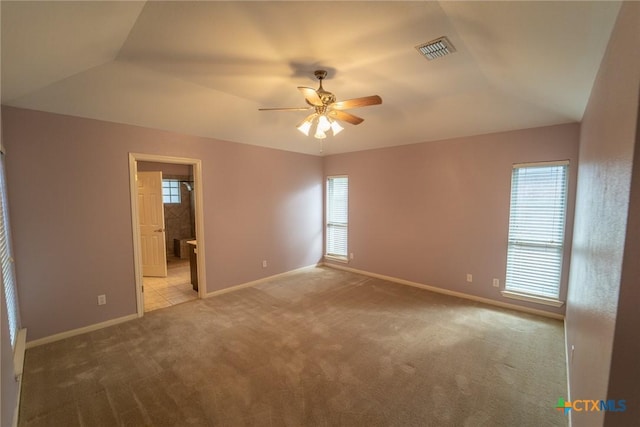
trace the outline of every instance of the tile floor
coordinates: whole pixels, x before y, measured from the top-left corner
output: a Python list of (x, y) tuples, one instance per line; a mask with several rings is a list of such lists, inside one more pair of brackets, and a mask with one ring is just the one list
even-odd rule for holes
[(175, 257), (168, 257), (167, 262), (168, 262), (167, 269), (168, 273), (167, 277), (143, 277), (144, 291), (144, 311), (146, 312), (170, 306), (197, 299), (198, 295), (193, 289), (190, 279), (190, 268), (188, 259), (182, 259)]

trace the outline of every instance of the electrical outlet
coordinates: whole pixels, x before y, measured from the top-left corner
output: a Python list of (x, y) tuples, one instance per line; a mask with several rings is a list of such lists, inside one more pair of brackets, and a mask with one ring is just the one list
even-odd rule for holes
[(98, 295), (97, 300), (98, 305), (105, 305), (106, 303), (106, 295), (102, 294), (104, 295)]
[(473, 281), (472, 274), (467, 273), (466, 277), (466, 281), (471, 283)]
[(262, 263), (262, 267), (265, 268), (266, 268), (268, 264), (267, 265), (267, 260), (263, 260)]
[(349, 256), (349, 259), (352, 260), (354, 259), (354, 254), (352, 251)]
[(494, 278), (492, 284), (493, 282), (493, 287), (494, 287), (498, 288), (500, 285), (499, 280), (498, 278)]

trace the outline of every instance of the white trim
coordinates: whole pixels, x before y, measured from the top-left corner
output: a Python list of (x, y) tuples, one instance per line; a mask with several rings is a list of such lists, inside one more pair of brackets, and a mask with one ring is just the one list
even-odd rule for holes
[(337, 264), (327, 263), (322, 264), (331, 268), (343, 270), (400, 284), (428, 290), (433, 292), (457, 297), (495, 306), (519, 311), (559, 320), (564, 320), (564, 316), (560, 314), (545, 311), (516, 305), (476, 296), (455, 291), (452, 291), (436, 287), (389, 276), (356, 269)]
[(17, 332), (16, 343), (14, 349), (14, 369), (16, 380), (22, 375), (24, 365), (25, 347), (26, 342), (27, 330), (26, 328), (22, 328)]
[(532, 162), (528, 163), (518, 163), (512, 165), (513, 169), (519, 168), (534, 167), (538, 167), (561, 166), (566, 166), (570, 165), (570, 160), (559, 160), (557, 161)]
[(52, 335), (35, 340), (26, 343), (26, 348), (28, 349), (42, 345), (54, 342), (75, 336), (94, 331), (125, 322), (139, 318), (138, 314), (132, 314), (98, 323), (75, 329)]
[(307, 270), (315, 268), (322, 266), (322, 263), (318, 263), (307, 266), (302, 267), (259, 279), (241, 284), (236, 285), (208, 293), (204, 298), (209, 298), (236, 291), (246, 288), (255, 286), (259, 284), (267, 282), (275, 279), (284, 277)]
[(501, 293), (504, 297), (513, 299), (535, 303), (556, 307), (560, 307), (564, 305), (564, 302), (556, 299), (549, 298), (516, 292), (512, 291), (505, 290), (501, 291)]
[[(122, 317), (99, 323), (49, 336), (25, 343), (27, 349), (57, 341), (78, 335), (97, 330), (139, 318), (138, 314), (132, 314), (127, 316)], [(277, 274), (242, 284), (219, 290), (206, 294), (203, 298), (208, 298), (239, 290), (272, 280), (277, 278), (281, 278), (292, 274), (311, 269), (321, 266), (322, 264), (318, 263)]]
[(17, 427), (18, 423), (22, 383), (22, 376), (24, 365), (24, 359), (26, 347), (27, 328), (22, 328), (17, 333), (14, 351), (14, 364), (15, 380), (17, 383), (17, 393), (16, 404), (14, 411), (12, 426)]
[[(565, 351), (566, 374), (567, 388), (567, 397), (566, 401), (571, 402), (571, 391), (570, 372), (570, 368), (571, 356), (570, 351), (568, 346), (569, 342), (568, 343), (567, 323), (565, 318), (564, 325)], [(568, 421), (568, 427), (572, 427), (572, 412), (574, 411), (570, 411), (567, 415)]]
[(334, 255), (325, 254), (323, 258), (329, 261), (344, 263), (349, 263), (349, 261), (348, 257), (344, 256), (340, 256)]
[(138, 219), (139, 215), (137, 196), (138, 191), (137, 186), (137, 162), (136, 157), (133, 153), (129, 153), (130, 192), (132, 223), (133, 243), (134, 265), (134, 279), (136, 291), (136, 308), (137, 316), (142, 317), (144, 310), (144, 302), (142, 296), (142, 284), (143, 284), (141, 264), (139, 260), (141, 256), (140, 228)]
[(17, 380), (18, 384), (17, 397), (16, 401), (16, 405), (14, 409), (13, 419), (12, 423), (12, 427), (18, 427), (19, 415), (20, 403), (21, 399), (22, 377), (22, 375), (19, 380)]
[[(339, 175), (327, 175), (325, 178), (323, 199), (325, 207), (324, 206), (323, 248), (325, 253), (324, 257), (334, 261), (348, 263), (349, 261), (349, 239), (348, 235), (349, 231), (349, 175), (345, 174)], [(347, 221), (344, 225), (347, 231), (347, 255), (327, 254), (327, 248), (328, 244), (327, 231), (330, 225), (329, 220), (329, 181), (332, 179), (337, 179), (341, 178), (347, 178)]]
[(142, 276), (140, 231), (138, 220), (139, 216), (136, 179), (137, 173), (137, 161), (144, 161), (175, 164), (191, 165), (194, 179), (195, 217), (195, 224), (197, 247), (196, 251), (198, 275), (198, 297), (203, 298), (207, 295), (206, 284), (204, 222), (204, 216), (202, 168), (202, 162), (198, 159), (129, 152), (130, 187), (133, 239), (134, 265), (134, 272), (136, 291), (137, 316), (141, 318), (144, 314), (144, 303), (142, 290), (143, 280)]

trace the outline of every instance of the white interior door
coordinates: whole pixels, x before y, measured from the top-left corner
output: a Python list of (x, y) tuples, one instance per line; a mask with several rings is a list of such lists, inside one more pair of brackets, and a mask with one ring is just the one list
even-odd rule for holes
[(166, 249), (164, 221), (164, 211), (162, 193), (162, 172), (138, 172), (137, 176), (139, 219), (141, 238), (142, 266), (143, 276), (167, 277)]

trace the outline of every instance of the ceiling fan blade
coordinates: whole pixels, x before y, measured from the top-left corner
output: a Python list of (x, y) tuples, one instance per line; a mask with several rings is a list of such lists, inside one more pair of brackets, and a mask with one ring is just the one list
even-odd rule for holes
[(298, 87), (298, 90), (302, 93), (306, 100), (310, 105), (317, 106), (321, 106), (324, 104), (323, 103), (320, 97), (316, 91), (317, 90), (307, 87)]
[(381, 104), (382, 100), (380, 96), (376, 95), (340, 101), (331, 104), (331, 108), (337, 110), (341, 110)]
[(312, 109), (314, 107), (293, 107), (291, 108), (260, 108), (257, 110), (262, 111), (307, 111)]
[(347, 122), (354, 125), (357, 125), (364, 121), (364, 119), (349, 113), (342, 111), (332, 110), (329, 112), (329, 116), (334, 119)]

